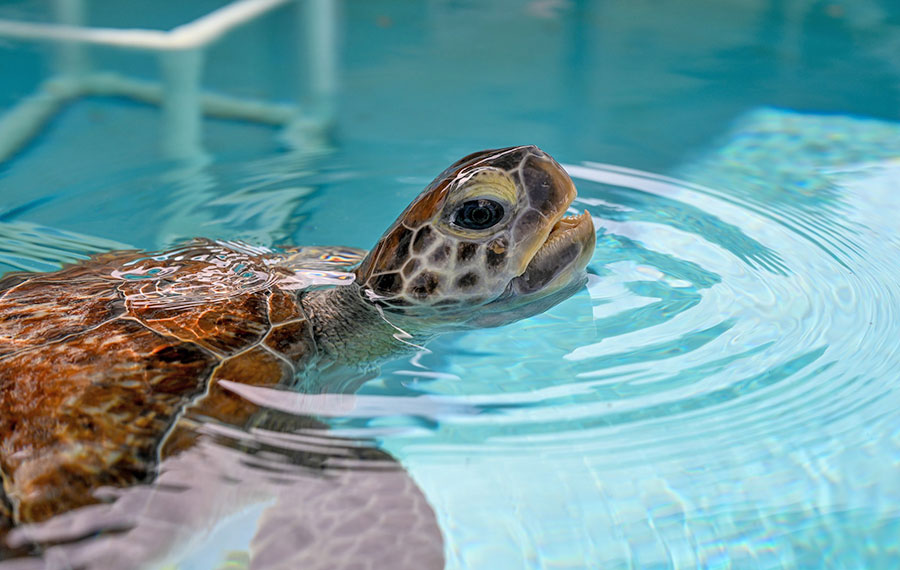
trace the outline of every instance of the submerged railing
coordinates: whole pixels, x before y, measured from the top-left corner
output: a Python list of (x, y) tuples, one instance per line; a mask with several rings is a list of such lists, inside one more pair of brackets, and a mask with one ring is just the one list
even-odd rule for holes
[[(66, 103), (86, 96), (108, 96), (123, 97), (160, 107), (162, 114), (162, 153), (169, 158), (188, 158), (202, 154), (203, 116), (237, 119), (280, 126), (284, 144), (299, 149), (320, 144), (333, 120), (333, 108), (330, 102), (335, 90), (335, 0), (237, 0), (187, 23), (168, 30), (126, 29), (91, 27), (86, 21), (86, 0), (54, 0), (56, 23), (40, 23), (0, 19), (0, 38), (55, 43), (54, 74), (40, 84), (36, 92), (23, 98), (0, 117), (0, 163), (8, 160), (38, 135)], [(203, 89), (202, 80), (206, 49), (236, 28), (283, 7), (292, 8), (297, 12), (294, 22), (297, 37), (302, 39), (299, 58), (306, 66), (307, 106), (301, 107), (299, 100), (285, 103), (236, 97)], [(156, 55), (160, 72), (158, 82), (135, 78), (119, 72), (96, 68), (86, 47), (90, 45), (144, 52)]]

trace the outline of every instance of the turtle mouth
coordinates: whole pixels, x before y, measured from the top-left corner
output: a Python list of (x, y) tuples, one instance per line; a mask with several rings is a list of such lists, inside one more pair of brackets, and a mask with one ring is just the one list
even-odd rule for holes
[(552, 226), (547, 237), (541, 246), (537, 250), (526, 268), (526, 273), (533, 264), (544, 262), (549, 257), (559, 257), (568, 258), (572, 255), (563, 255), (563, 251), (578, 249), (581, 255), (577, 255), (571, 261), (584, 261), (579, 269), (583, 269), (586, 265), (594, 248), (595, 240), (595, 229), (590, 215), (585, 209), (584, 213), (562, 217)]
[(594, 241), (595, 231), (592, 219), (587, 210), (579, 214), (561, 217), (552, 227), (544, 243), (539, 249), (535, 256), (541, 255), (544, 250), (565, 242), (585, 241), (589, 239), (592, 243)]
[(523, 273), (513, 280), (513, 285), (521, 293), (533, 293), (539, 291), (549, 292), (565, 286), (583, 277), (583, 272), (593, 253), (596, 239), (593, 221), (589, 213), (586, 211), (580, 214), (562, 217), (555, 222), (543, 243), (537, 250), (528, 263)]

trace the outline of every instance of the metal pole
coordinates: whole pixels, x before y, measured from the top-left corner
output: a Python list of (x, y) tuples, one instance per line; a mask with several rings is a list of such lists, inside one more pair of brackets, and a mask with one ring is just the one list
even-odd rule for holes
[(310, 82), (313, 110), (317, 116), (327, 122), (331, 121), (334, 110), (333, 100), (336, 90), (337, 82), (336, 25), (336, 8), (334, 0), (308, 0), (306, 3), (307, 59), (310, 71)]
[(202, 155), (201, 132), (203, 114), (200, 85), (204, 55), (200, 49), (185, 50), (160, 53), (159, 58), (164, 84), (162, 107), (163, 120), (162, 151), (166, 157), (176, 159), (193, 159)]
[(330, 131), (335, 119), (335, 106), (334, 99), (337, 88), (337, 8), (335, 0), (307, 0), (297, 3), (296, 13), (299, 60), (306, 62), (305, 82), (297, 89), (301, 107), (294, 121), (287, 125), (282, 134), (282, 140), (293, 149), (306, 152), (329, 148)]
[[(56, 62), (57, 72), (64, 77), (80, 77), (88, 70), (88, 59), (85, 45), (79, 42), (71, 41), (61, 41), (56, 47)], [(86, 19), (86, 12), (83, 0), (54, 0), (54, 10), (57, 22), (60, 24), (73, 27), (84, 27)]]

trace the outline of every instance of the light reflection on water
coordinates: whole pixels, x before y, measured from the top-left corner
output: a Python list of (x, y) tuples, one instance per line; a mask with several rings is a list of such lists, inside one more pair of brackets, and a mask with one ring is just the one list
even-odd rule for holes
[[(388, 365), (356, 395), (297, 397), (247, 389), (243, 396), (270, 407), (279, 429), (248, 432), (206, 424), (203, 452), (166, 467), (179, 485), (154, 488), (162, 518), (143, 513), (153, 523), (186, 522), (169, 530), (192, 541), (177, 567), (205, 570), (245, 555), (261, 522), (284, 521), (283, 528), (323, 525), (304, 495), (275, 519), (264, 514), (275, 496), (323, 491), (297, 456), (326, 460), (378, 442), (397, 459), (436, 508), (449, 568), (896, 568), (900, 559), (898, 352), (900, 130), (896, 123), (853, 116), (819, 116), (764, 108), (760, 105), (898, 119), (896, 1), (814, 2), (589, 2), (584, 0), (383, 2), (342, 3), (335, 147), (307, 155), (286, 151), (271, 128), (238, 121), (206, 120), (203, 139), (209, 153), (183, 162), (156, 159), (161, 120), (156, 109), (106, 97), (72, 101), (35, 143), (0, 168), (0, 270), (50, 270), (107, 249), (163, 250), (198, 236), (274, 247), (298, 243), (370, 247), (401, 207), (447, 163), (478, 148), (535, 142), (569, 165), (581, 192), (577, 206), (590, 210), (600, 230), (588, 288), (549, 312), (508, 327), (440, 338), (424, 353)], [(205, 84), (223, 92), (293, 98), (298, 77), (288, 56), (298, 48), (283, 16), (222, 41), (208, 56)], [(90, 0), (90, 24), (168, 29), (226, 2), (116, 3)], [(39, 85), (51, 68), (48, 45), (0, 41), (0, 108), (7, 109)], [(154, 60), (95, 49), (92, 63), (155, 78)], [(51, 21), (50, 2), (0, 2), (2, 18)], [(311, 415), (327, 424), (285, 435), (297, 418)], [(286, 541), (262, 544), (261, 551), (287, 561)], [(358, 480), (328, 496), (367, 490), (365, 469)], [(183, 482), (198, 482), (194, 503), (177, 491)]]
[[(895, 217), (900, 131), (893, 126), (838, 117), (813, 117), (765, 109), (744, 119), (721, 149), (675, 172), (676, 178), (593, 162), (567, 166), (580, 191), (575, 207), (591, 212), (599, 234), (587, 289), (542, 315), (502, 328), (440, 338), (412, 358), (391, 363), (355, 395), (293, 395), (237, 386), (236, 393), (281, 415), (317, 417), (332, 428), (325, 437), (376, 440), (408, 470), (438, 512), (450, 568), (582, 567), (587, 560), (601, 567), (712, 567), (769, 568), (856, 565), (889, 568), (899, 555), (900, 485), (896, 473), (900, 442), (896, 384), (900, 249)], [(306, 212), (306, 229), (326, 222), (311, 204), (326, 203), (343, 181), (366, 184), (366, 172), (308, 172), (298, 178), (278, 171), (252, 179), (255, 167), (208, 211), (194, 205), (213, 235), (234, 223), (270, 243), (284, 239), (284, 216), (253, 216), (280, 199), (285, 210)], [(257, 433), (217, 433), (209, 444), (209, 456), (240, 464), (246, 479), (301, 476), (279, 454), (311, 445), (307, 434)], [(214, 534), (185, 557), (184, 568), (201, 567), (248, 542), (261, 513), (251, 510), (231, 534)], [(36, 264), (90, 253), (103, 245), (67, 235), (58, 257), (22, 249)], [(848, 134), (833, 140), (827, 153), (817, 151), (821, 132)]]
[[(509, 566), (606, 561), (608, 565), (766, 568), (856, 565), (887, 568), (897, 559), (900, 487), (895, 471), (900, 451), (896, 373), (900, 358), (896, 340), (900, 250), (895, 219), (899, 148), (900, 130), (879, 123), (873, 131), (891, 134), (878, 139), (851, 136), (860, 128), (851, 118), (806, 117), (765, 110), (737, 125), (734, 143), (682, 172), (692, 183), (600, 164), (569, 166), (581, 194), (578, 206), (590, 210), (600, 231), (588, 290), (546, 314), (505, 328), (439, 341), (412, 362), (394, 364), (362, 391), (443, 395), (485, 411), (439, 418), (433, 432), (416, 431), (386, 439), (386, 448), (402, 459), (436, 504), (460, 546), (450, 566), (479, 567), (502, 556), (511, 556)], [(498, 524), (509, 543), (502, 545), (481, 538)], [(828, 153), (817, 153), (821, 132), (833, 133)], [(391, 418), (373, 418), (367, 425), (392, 425)], [(498, 523), (496, 512), (517, 514)], [(435, 371), (457, 380), (432, 380)]]

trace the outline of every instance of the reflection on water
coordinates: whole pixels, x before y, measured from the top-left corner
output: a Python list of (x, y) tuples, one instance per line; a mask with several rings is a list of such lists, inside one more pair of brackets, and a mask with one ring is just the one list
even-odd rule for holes
[(54, 568), (131, 569), (152, 562), (155, 567), (214, 568), (230, 559), (245, 560), (266, 568), (306, 568), (365, 567), (375, 561), (383, 568), (442, 568), (442, 541), (431, 510), (419, 488), (392, 457), (374, 447), (373, 442), (334, 437), (313, 419), (296, 416), (278, 418), (274, 413), (251, 432), (209, 423), (198, 428), (202, 437), (193, 448), (164, 462), (153, 484), (101, 491), (107, 502), (66, 513), (44, 523), (22, 526), (9, 533), (9, 544), (26, 549), (33, 542), (44, 544), (40, 559), (19, 559), (0, 566), (20, 569)]
[[(472, 405), (483, 413), (435, 417), (432, 430), (413, 429), (386, 437), (386, 447), (404, 460), (444, 517), (460, 548), (450, 567), (478, 567), (504, 555), (524, 566), (529, 555), (547, 565), (604, 560), (608, 565), (766, 568), (840, 566), (890, 567), (896, 555), (900, 488), (892, 467), (900, 453), (896, 398), (898, 280), (897, 179), (900, 133), (898, 126), (843, 117), (816, 117), (769, 110), (749, 115), (720, 150), (681, 171), (690, 182), (597, 163), (568, 166), (581, 192), (578, 206), (588, 208), (600, 230), (588, 291), (543, 315), (507, 328), (436, 341), (431, 352), (389, 367), (364, 393), (440, 397), (444, 404)], [(350, 418), (339, 424), (351, 429), (398, 426), (395, 417)], [(502, 544), (482, 539), (490, 523)], [(836, 142), (821, 154), (823, 132)], [(457, 484), (475, 471), (479, 481)], [(494, 517), (495, 512), (516, 512), (516, 517)]]
[(73, 263), (85, 259), (92, 254), (115, 249), (123, 249), (128, 246), (115, 241), (39, 225), (22, 220), (14, 219), (19, 213), (10, 213), (6, 216), (0, 214), (0, 272), (12, 269), (31, 271), (49, 271), (59, 268), (62, 264)]
[[(738, 122), (721, 147), (669, 176), (590, 162), (567, 166), (580, 190), (576, 208), (589, 210), (599, 231), (587, 289), (546, 313), (506, 327), (440, 338), (414, 357), (387, 365), (355, 395), (288, 393), (222, 381), (222, 386), (265, 413), (266, 420), (248, 430), (199, 420), (202, 442), (193, 453), (166, 464), (156, 484), (121, 492), (116, 501), (18, 532), (19, 539), (49, 538), (62, 543), (50, 556), (113, 562), (138, 546), (164, 551), (183, 568), (208, 568), (255, 553), (306, 564), (326, 550), (366, 554), (391, 551), (394, 524), (421, 529), (421, 559), (406, 559), (413, 568), (443, 544), (448, 568), (583, 567), (586, 560), (603, 567), (891, 567), (898, 554), (900, 487), (894, 468), (900, 451), (896, 388), (900, 249), (897, 227), (900, 127), (852, 118), (811, 116), (765, 109)], [(340, 183), (369, 184), (365, 172), (330, 172), (325, 169), (286, 180), (276, 173), (260, 174), (260, 184), (316, 188), (285, 207), (307, 209), (312, 229), (329, 208), (344, 207)], [(87, 255), (105, 243), (65, 233), (61, 241), (34, 239), (48, 251), (20, 248), (25, 268)], [(339, 277), (360, 251), (302, 248), (295, 251), (310, 279)], [(235, 200), (226, 223), (271, 233), (266, 247), (218, 241), (219, 247), (244, 248), (264, 257), (282, 230), (262, 223)], [(237, 288), (258, 283), (224, 256), (221, 268)], [(50, 234), (29, 229), (2, 241), (10, 252), (29, 235)], [(349, 513), (354, 522), (337, 523), (334, 512)], [(140, 262), (124, 278), (140, 280)], [(297, 543), (321, 545), (321, 549), (295, 549)]]
[(234, 241), (215, 241), (198, 238), (186, 245), (163, 252), (151, 253), (131, 259), (110, 271), (108, 278), (128, 282), (118, 288), (129, 307), (145, 309), (179, 309), (207, 305), (269, 289), (274, 286), (286, 291), (299, 291), (315, 287), (342, 286), (353, 282), (355, 276), (347, 270), (361, 261), (365, 252), (345, 247), (325, 248), (312, 246), (292, 248), (286, 251)]
[[(534, 142), (566, 161), (599, 231), (587, 289), (548, 312), (508, 327), (440, 338), (412, 358), (389, 364), (355, 395), (288, 393), (236, 385), (228, 389), (265, 419), (246, 430), (193, 417), (200, 440), (191, 453), (166, 464), (156, 485), (133, 487), (110, 502), (18, 532), (18, 539), (59, 543), (43, 554), (50, 567), (71, 568), (83, 561), (108, 568), (162, 555), (162, 567), (201, 570), (245, 564), (252, 553), (266, 568), (331, 567), (343, 556), (384, 568), (438, 566), (441, 544), (448, 568), (895, 568), (900, 557), (900, 423), (897, 391), (900, 242), (900, 126), (889, 121), (785, 111), (769, 107), (898, 118), (897, 3), (883, 0), (767, 2), (700, 0), (688, 3), (491, 0), (476, 2), (344, 2), (334, 37), (340, 50), (317, 49), (320, 77), (338, 105), (334, 145), (300, 153), (297, 138), (258, 123), (205, 120), (202, 153), (159, 161), (160, 117), (155, 107), (103, 96), (69, 101), (28, 148), (0, 128), (0, 142), (22, 150), (0, 165), (0, 270), (51, 270), (108, 249), (163, 250), (198, 236), (274, 250), (289, 244), (369, 246), (400, 209), (448, 161), (478, 148)], [(296, 20), (277, 14), (210, 49), (203, 85), (228, 93), (293, 101), (298, 91)], [(0, 41), (0, 108), (31, 107), (55, 53), (48, 45)], [(226, 2), (117, 3), (85, 1), (91, 25), (170, 29)], [(205, 288), (187, 292), (192, 299), (222, 298), (244, 287), (266, 286), (269, 272), (247, 275), (226, 259)], [(341, 272), (356, 256), (300, 250), (303, 287)], [(92, 47), (90, 63), (138, 77), (158, 78), (154, 60)], [(0, 4), (2, 18), (50, 22), (49, 3), (25, 1)], [(177, 283), (138, 299), (152, 303), (186, 293)], [(106, 94), (143, 88), (120, 79), (106, 83)], [(316, 25), (301, 40), (332, 39), (327, 27)], [(33, 557), (0, 568), (45, 567)], [(396, 527), (419, 529), (411, 545)]]

